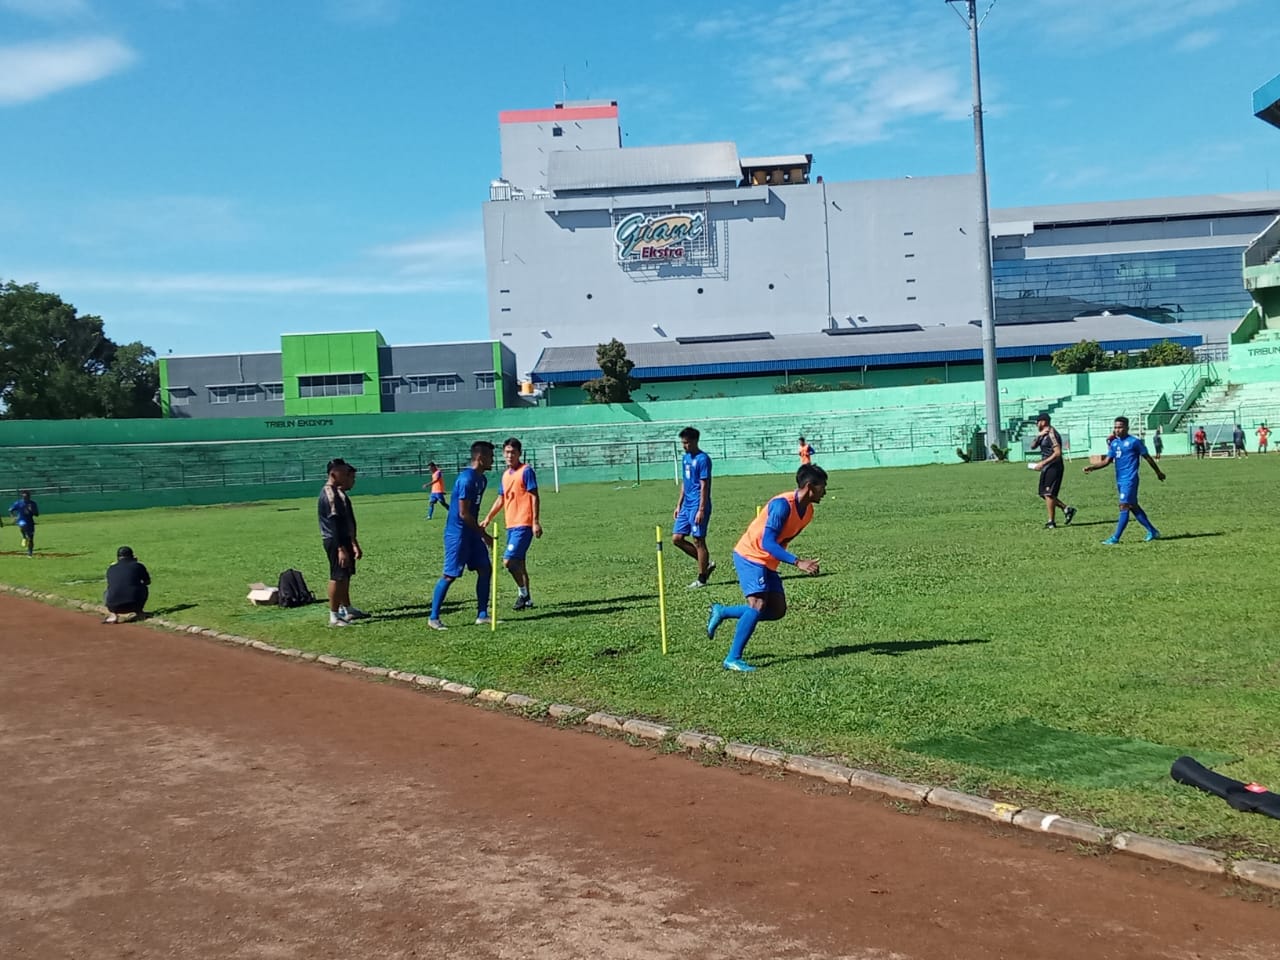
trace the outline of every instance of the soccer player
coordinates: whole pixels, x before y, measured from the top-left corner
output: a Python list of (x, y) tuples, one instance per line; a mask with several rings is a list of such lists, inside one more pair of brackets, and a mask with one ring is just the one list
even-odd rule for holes
[(26, 549), (28, 558), (33, 556), (36, 519), (39, 515), (38, 504), (32, 499), (30, 490), (22, 490), (20, 499), (16, 501), (9, 509), (9, 514), (16, 519), (16, 524), (19, 530), (22, 541), (22, 546)]
[(445, 495), (443, 472), (433, 460), (427, 464), (431, 479), (429, 484), (424, 484), (422, 489), (430, 489), (430, 494), (426, 519), (429, 520), (433, 519), (434, 508), (437, 503), (441, 504), (446, 511), (450, 508)]
[(1107, 455), (1101, 463), (1084, 467), (1085, 474), (1104, 468), (1114, 462), (1119, 496), (1119, 515), (1116, 528), (1112, 536), (1101, 542), (1108, 545), (1117, 545), (1132, 515), (1147, 531), (1144, 541), (1157, 540), (1160, 535), (1138, 503), (1139, 475), (1141, 462), (1144, 458), (1154, 470), (1158, 479), (1163, 482), (1166, 478), (1159, 465), (1150, 455), (1141, 439), (1128, 435), (1129, 421), (1127, 417), (1117, 417), (1114, 422), (1114, 438), (1109, 442)]
[(818, 559), (803, 559), (788, 551), (789, 543), (813, 520), (814, 506), (822, 500), (826, 492), (827, 474), (821, 467), (807, 463), (799, 468), (796, 475), (796, 489), (774, 496), (747, 528), (734, 549), (733, 559), (746, 602), (737, 606), (712, 605), (706, 629), (709, 638), (713, 639), (717, 628), (724, 619), (738, 620), (730, 650), (722, 665), (727, 670), (749, 672), (755, 669), (741, 658), (758, 622), (780, 620), (786, 613), (785, 591), (777, 570), (780, 563), (790, 563), (806, 574), (815, 575), (821, 571)]
[(444, 571), (434, 589), (428, 626), (438, 631), (447, 629), (440, 619), (440, 610), (450, 585), (468, 569), (476, 572), (477, 625), (491, 625), (489, 607), (492, 567), (488, 552), (494, 540), (479, 523), (481, 501), (487, 486), (487, 479), (484, 475), (493, 465), (495, 445), (486, 441), (476, 441), (470, 448), (470, 465), (459, 472), (452, 491), (453, 496), (444, 530)]
[(1256, 431), (1258, 442), (1258, 453), (1267, 453), (1270, 430), (1264, 421)]
[(1064, 471), (1061, 434), (1052, 426), (1049, 414), (1043, 413), (1037, 419), (1038, 434), (1032, 445), (1032, 450), (1039, 450), (1042, 460), (1033, 466), (1039, 473), (1038, 494), (1046, 504), (1048, 520), (1044, 529), (1056, 529), (1056, 512), (1060, 507), (1064, 514), (1064, 525), (1070, 525), (1076, 513), (1076, 509), (1065, 504), (1059, 497)]
[(1203, 426), (1199, 426), (1193, 433), (1193, 441), (1195, 453), (1197, 459), (1204, 459), (1208, 451), (1207, 435)]
[(512, 437), (503, 442), (503, 455), (507, 468), (502, 476), (498, 497), (480, 525), (486, 530), (498, 513), (503, 511), (508, 540), (503, 555), (503, 564), (517, 585), (518, 593), (513, 609), (517, 611), (533, 608), (526, 562), (527, 553), (533, 539), (541, 537), (543, 531), (540, 521), (540, 497), (535, 473), (532, 467), (522, 462), (522, 445), (519, 439)]
[(347, 627), (352, 620), (366, 618), (368, 614), (352, 606), (350, 598), (350, 581), (356, 571), (356, 561), (364, 556), (357, 537), (357, 523), (348, 493), (355, 485), (357, 469), (341, 458), (334, 458), (327, 463), (327, 480), (318, 497), (318, 517), (322, 542), (330, 567), (327, 593), (330, 627)]
[(705, 587), (716, 565), (710, 560), (706, 537), (712, 506), (711, 490), (712, 478), (712, 461), (707, 454), (699, 449), (700, 431), (690, 426), (681, 431), (679, 435), (684, 452), (682, 462), (683, 480), (673, 516), (673, 529), (672, 544), (698, 562), (698, 576), (689, 589)]
[(815, 451), (813, 447), (808, 443), (802, 434), (799, 438), (798, 454), (801, 466), (810, 464)]
[(1241, 424), (1236, 424), (1233, 431), (1233, 444), (1235, 457), (1240, 458), (1247, 458), (1246, 442), (1246, 438)]

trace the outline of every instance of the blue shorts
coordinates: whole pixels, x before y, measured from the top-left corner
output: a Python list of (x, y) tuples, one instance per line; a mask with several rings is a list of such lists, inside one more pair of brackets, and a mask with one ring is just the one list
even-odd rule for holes
[(1119, 502), (1134, 505), (1138, 503), (1138, 484), (1136, 481), (1131, 483), (1123, 485), (1118, 485), (1118, 492)]
[(524, 560), (533, 540), (533, 527), (521, 526), (507, 529), (507, 541), (503, 556), (504, 560)]
[(430, 493), (429, 504), (439, 503), (443, 504), (446, 503), (446, 498), (444, 493)]
[(460, 577), (465, 570), (470, 570), (487, 575), (491, 569), (491, 563), (489, 552), (484, 543), (478, 536), (468, 536), (456, 541), (446, 541), (444, 545), (444, 575), (453, 578)]
[(692, 507), (683, 507), (674, 519), (673, 534), (680, 535), (689, 535), (701, 539), (705, 539), (711, 513), (710, 508), (705, 512), (703, 524), (695, 524), (696, 515), (698, 511), (696, 505)]
[(771, 593), (784, 594), (783, 583), (778, 573), (761, 564), (748, 560), (735, 551), (732, 555), (735, 568), (743, 594), (747, 597)]

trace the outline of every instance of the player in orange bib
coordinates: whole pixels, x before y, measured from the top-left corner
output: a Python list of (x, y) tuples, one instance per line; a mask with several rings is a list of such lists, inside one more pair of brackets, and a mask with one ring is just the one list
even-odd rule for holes
[(512, 437), (503, 442), (503, 456), (508, 468), (502, 475), (499, 495), (482, 524), (486, 529), (500, 511), (504, 513), (507, 541), (503, 556), (503, 563), (517, 585), (518, 594), (513, 610), (533, 609), (526, 560), (527, 553), (533, 539), (541, 537), (543, 531), (540, 521), (540, 499), (535, 472), (531, 466), (522, 462), (522, 443), (518, 438)]
[(430, 489), (430, 494), (426, 519), (432, 520), (435, 506), (438, 502), (446, 511), (450, 508), (445, 495), (445, 485), (442, 471), (433, 460), (427, 464), (431, 479), (429, 485), (424, 484), (422, 489)]
[(1258, 440), (1258, 453), (1267, 453), (1270, 431), (1266, 423), (1262, 423), (1256, 432)]
[(799, 438), (798, 455), (802, 466), (811, 464), (814, 453), (814, 448), (808, 443), (802, 434)]
[(788, 551), (789, 544), (812, 520), (815, 506), (825, 495), (828, 474), (813, 463), (800, 466), (796, 476), (796, 489), (774, 496), (747, 528), (734, 549), (733, 559), (746, 602), (736, 606), (712, 605), (706, 629), (709, 638), (713, 638), (720, 623), (727, 618), (738, 620), (730, 650), (723, 663), (724, 669), (748, 673), (755, 669), (741, 658), (758, 621), (780, 620), (787, 610), (783, 584), (777, 572), (780, 563), (792, 564), (806, 574), (815, 575), (820, 572), (819, 560), (803, 559)]

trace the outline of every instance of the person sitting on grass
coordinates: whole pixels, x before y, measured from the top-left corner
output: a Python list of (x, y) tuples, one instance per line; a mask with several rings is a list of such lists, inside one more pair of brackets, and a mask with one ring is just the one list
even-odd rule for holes
[(106, 571), (107, 588), (104, 594), (104, 604), (109, 612), (103, 623), (118, 623), (122, 615), (132, 615), (135, 621), (145, 618), (145, 608), (149, 595), (150, 575), (145, 565), (138, 561), (130, 547), (122, 546), (117, 549), (117, 559)]

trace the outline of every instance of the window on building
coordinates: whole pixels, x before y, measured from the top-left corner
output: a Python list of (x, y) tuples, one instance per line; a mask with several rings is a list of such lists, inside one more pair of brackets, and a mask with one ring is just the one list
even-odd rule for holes
[(389, 396), (394, 395), (398, 392), (402, 378), (396, 377), (381, 378), (380, 393), (384, 396)]
[(170, 406), (185, 406), (189, 405), (195, 392), (189, 387), (182, 386), (180, 387), (169, 387), (169, 396)]
[(446, 393), (457, 392), (460, 378), (456, 376), (451, 375), (434, 378), (435, 387), (437, 392), (442, 393)]
[(432, 380), (432, 377), (417, 375), (415, 376), (406, 376), (404, 379), (408, 382), (410, 394), (422, 394), (429, 393)]
[(478, 391), (491, 391), (495, 390), (495, 374), (492, 372), (477, 372), (475, 386)]
[(552, 137), (563, 137), (563, 129), (560, 125), (556, 125), (552, 127)]
[(268, 402), (275, 401), (283, 401), (283, 382), (277, 382), (275, 383), (266, 383), (262, 384), (264, 395), (264, 400)]
[(225, 404), (233, 402), (235, 387), (210, 387), (210, 404)]
[(257, 402), (259, 398), (259, 387), (255, 384), (239, 385), (234, 388), (235, 397), (234, 398), (236, 402)]
[(364, 394), (364, 378), (362, 374), (339, 374), (299, 377), (299, 397), (304, 398), (350, 396), (360, 396)]

